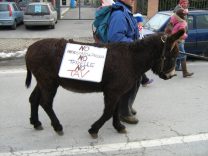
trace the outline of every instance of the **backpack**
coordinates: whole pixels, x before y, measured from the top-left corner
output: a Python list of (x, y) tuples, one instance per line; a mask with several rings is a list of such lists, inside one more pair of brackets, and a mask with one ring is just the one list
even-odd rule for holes
[[(113, 10), (120, 8), (120, 7), (109, 5), (111, 6), (105, 6), (101, 7), (96, 11), (95, 15), (95, 19), (92, 25), (93, 36), (96, 43), (107, 43), (107, 39), (108, 25), (108, 21), (110, 17), (112, 12), (113, 12)], [(94, 29), (95, 26), (95, 31)]]

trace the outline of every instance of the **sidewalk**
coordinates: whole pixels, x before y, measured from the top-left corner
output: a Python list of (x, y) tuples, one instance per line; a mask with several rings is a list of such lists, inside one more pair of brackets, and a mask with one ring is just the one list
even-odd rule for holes
[(93, 42), (92, 31), (92, 20), (59, 20), (57, 24), (56, 25), (55, 29), (49, 29), (45, 27), (35, 28), (29, 29), (25, 29), (24, 25), (17, 26), (17, 30), (11, 30), (8, 28), (0, 28), (0, 52), (8, 52), (26, 49), (27, 47), (36, 41), (45, 38), (59, 38), (72, 39), (85, 42)]

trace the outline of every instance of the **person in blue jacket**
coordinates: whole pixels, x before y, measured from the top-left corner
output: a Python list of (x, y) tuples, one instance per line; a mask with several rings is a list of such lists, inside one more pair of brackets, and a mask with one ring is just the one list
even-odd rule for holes
[[(132, 42), (138, 39), (139, 39), (139, 32), (136, 19), (133, 16), (132, 11), (132, 7), (135, 0), (118, 0), (112, 5), (116, 8), (120, 8), (114, 10), (111, 15), (108, 22), (108, 32), (107, 36), (108, 42)], [(136, 112), (132, 107), (135, 98), (140, 85), (140, 80), (137, 80), (134, 87), (128, 92), (124, 95), (122, 97), (120, 101), (119, 102), (120, 107), (119, 112), (121, 121), (128, 122), (126, 123), (134, 124), (138, 123), (138, 119), (135, 117)]]
[(117, 0), (113, 5), (117, 6), (114, 8), (120, 8), (113, 11), (109, 19), (108, 30), (108, 34), (107, 39), (108, 37), (108, 42), (132, 42), (137, 39), (139, 38), (139, 32), (137, 27), (137, 23), (131, 11), (132, 7), (132, 3), (136, 0)]

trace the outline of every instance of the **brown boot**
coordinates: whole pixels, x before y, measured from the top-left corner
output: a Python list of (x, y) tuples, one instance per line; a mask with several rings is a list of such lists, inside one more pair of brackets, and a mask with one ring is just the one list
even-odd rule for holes
[(182, 61), (181, 64), (183, 76), (184, 78), (192, 76), (194, 73), (189, 73), (187, 70), (187, 68), (186, 61)]
[(133, 108), (131, 106), (131, 113), (134, 115), (136, 115), (137, 111)]

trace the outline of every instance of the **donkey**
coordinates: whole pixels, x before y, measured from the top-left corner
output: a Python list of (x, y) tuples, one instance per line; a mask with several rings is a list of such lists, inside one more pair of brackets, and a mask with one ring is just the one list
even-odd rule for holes
[(184, 34), (184, 30), (181, 30), (173, 35), (167, 36), (163, 33), (158, 33), (137, 41), (130, 43), (112, 43), (108, 44), (86, 43), (80, 43), (84, 45), (91, 45), (97, 47), (107, 47), (107, 53), (102, 78), (101, 82), (95, 82), (83, 81), (65, 78), (61, 78), (58, 74), (65, 48), (67, 43), (79, 43), (72, 40), (58, 39), (44, 39), (36, 42), (29, 46), (25, 57), (26, 63), (27, 75), (25, 83), (27, 88), (31, 85), (32, 73), (36, 79), (37, 83), (29, 98), (29, 101), (31, 105), (31, 113), (30, 122), (34, 127), (35, 129), (39, 130), (43, 129), (38, 116), (38, 108), (40, 104), (51, 120), (51, 124), (56, 132), (61, 135), (63, 134), (63, 128), (58, 119), (53, 109), (53, 100), (59, 86), (61, 86), (66, 89), (75, 92), (83, 93), (96, 92), (103, 92), (105, 108), (102, 115), (91, 127), (88, 131), (93, 138), (97, 138), (99, 129), (103, 126), (106, 121), (113, 117), (113, 127), (120, 133), (126, 133), (125, 126), (120, 121), (118, 111), (118, 102), (122, 96), (132, 88), (138, 79), (140, 79), (141, 75), (151, 69), (156, 75), (165, 80), (170, 79), (174, 75), (175, 63), (176, 58), (179, 52), (177, 44), (177, 40)]

